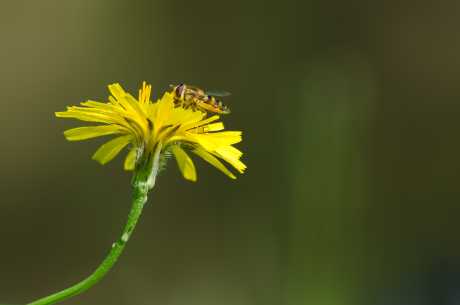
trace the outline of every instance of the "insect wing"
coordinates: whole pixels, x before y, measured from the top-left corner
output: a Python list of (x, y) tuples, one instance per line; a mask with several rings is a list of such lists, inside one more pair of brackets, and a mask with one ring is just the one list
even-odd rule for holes
[(219, 97), (223, 97), (231, 95), (231, 93), (223, 90), (206, 90), (206, 92), (205, 92), (207, 95)]

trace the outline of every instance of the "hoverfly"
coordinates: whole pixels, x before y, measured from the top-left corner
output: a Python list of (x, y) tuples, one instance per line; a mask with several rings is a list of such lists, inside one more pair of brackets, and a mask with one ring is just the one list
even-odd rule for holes
[(178, 85), (171, 85), (172, 89), (173, 87), (172, 93), (174, 96), (174, 101), (175, 107), (182, 107), (185, 109), (191, 108), (194, 111), (198, 110), (205, 113), (229, 114), (230, 110), (227, 106), (223, 105), (221, 101), (215, 97), (222, 97), (230, 95), (230, 93), (223, 91), (204, 91), (204, 90), (194, 86), (183, 84)]

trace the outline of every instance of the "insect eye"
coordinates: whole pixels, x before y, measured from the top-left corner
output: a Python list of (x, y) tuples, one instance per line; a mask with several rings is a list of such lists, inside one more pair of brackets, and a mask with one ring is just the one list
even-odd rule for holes
[(184, 84), (181, 84), (177, 86), (176, 89), (176, 95), (181, 96), (184, 90)]

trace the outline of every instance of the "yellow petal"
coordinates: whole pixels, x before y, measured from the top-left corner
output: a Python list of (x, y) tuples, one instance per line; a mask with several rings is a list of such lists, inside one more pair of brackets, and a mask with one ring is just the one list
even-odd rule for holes
[[(172, 105), (173, 109), (171, 113), (171, 115), (167, 122), (169, 124), (188, 124), (196, 122), (202, 120), (205, 115), (203, 112), (199, 111), (194, 111), (190, 109), (185, 109), (182, 107), (175, 107), (174, 104)], [(173, 102), (174, 98), (171, 98), (171, 103), (173, 103)]]
[(214, 131), (219, 131), (224, 129), (224, 125), (223, 122), (216, 122), (218, 123), (214, 123), (207, 125), (207, 132)]
[(58, 117), (73, 118), (85, 121), (107, 123), (116, 123), (122, 125), (126, 124), (125, 116), (124, 111), (121, 107), (97, 107), (89, 106), (88, 102), (84, 102), (80, 104), (88, 105), (88, 107), (72, 106), (67, 108), (67, 111), (63, 112), (57, 112), (54, 114)]
[(242, 131), (221, 131), (223, 132), (218, 132), (201, 134), (197, 134), (189, 133), (193, 138), (208, 150), (213, 150), (223, 146), (227, 146), (241, 142), (242, 138)]
[(193, 150), (193, 152), (212, 165), (221, 171), (228, 176), (233, 179), (237, 179), (236, 178), (219, 160), (215, 157), (203, 149), (201, 148), (197, 148)]
[(113, 105), (117, 102), (127, 111), (130, 112), (135, 112), (130, 114), (135, 114), (140, 118), (142, 119), (144, 115), (142, 110), (139, 105), (138, 101), (123, 89), (119, 83), (115, 83), (108, 86), (111, 93), (116, 100), (116, 101), (111, 101)]
[(113, 105), (114, 104), (100, 102), (91, 100), (86, 100), (88, 101), (82, 102), (81, 101), (80, 105), (87, 107), (97, 108), (98, 109), (111, 111), (118, 112), (120, 108)]
[(126, 94), (126, 93), (122, 87), (119, 83), (113, 83), (108, 86), (109, 90), (114, 97), (118, 100), (122, 99)]
[(229, 158), (237, 159), (242, 158), (240, 157), (244, 154), (241, 151), (236, 148), (232, 146), (222, 146), (224, 147), (220, 147), (215, 151)]
[(171, 124), (170, 119), (171, 115), (174, 111), (174, 105), (172, 96), (167, 91), (161, 99), (156, 102), (152, 114), (151, 118), (154, 123), (155, 121), (155, 128), (157, 131), (165, 125)]
[[(219, 117), (218, 115), (214, 115), (206, 119), (196, 122), (197, 121), (188, 123), (182, 125), (181, 130), (187, 130), (202, 126), (210, 123), (219, 119)], [(198, 113), (202, 113), (200, 112), (195, 112)]]
[(128, 94), (127, 94), (125, 98), (125, 99), (136, 113), (137, 114), (138, 114), (140, 118), (145, 120), (146, 118), (146, 114), (141, 105), (132, 95)]
[(224, 146), (226, 147), (221, 147), (212, 152), (215, 155), (221, 158), (230, 164), (241, 173), (243, 173), (246, 168), (247, 168), (245, 164), (239, 160), (242, 155), (242, 152), (232, 146)]
[(94, 122), (105, 123), (109, 124), (114, 123), (114, 119), (110, 116), (105, 114), (91, 112), (76, 110), (70, 109), (64, 112), (57, 112), (55, 113), (56, 117), (65, 118), (72, 118), (77, 119), (83, 121)]
[(89, 139), (102, 136), (119, 133), (123, 130), (119, 126), (113, 125), (103, 125), (101, 126), (97, 126), (81, 127), (70, 129), (65, 131), (64, 134), (67, 140), (72, 141), (76, 141)]
[(172, 147), (172, 151), (174, 155), (177, 162), (179, 168), (183, 175), (185, 179), (195, 182), (197, 179), (196, 170), (193, 162), (191, 159), (183, 149), (176, 145), (175, 145), (173, 146)]
[(124, 162), (124, 169), (128, 171), (134, 170), (135, 166), (137, 150), (136, 148), (132, 148), (127, 155)]
[(198, 127), (188, 130), (188, 132), (200, 134), (205, 133), (219, 131), (224, 129), (224, 126), (222, 122), (216, 122), (218, 123), (213, 123), (206, 125)]
[(94, 154), (91, 158), (97, 161), (103, 165), (107, 163), (113, 159), (124, 147), (130, 143), (132, 137), (130, 134), (125, 136), (121, 136), (114, 139), (102, 145)]

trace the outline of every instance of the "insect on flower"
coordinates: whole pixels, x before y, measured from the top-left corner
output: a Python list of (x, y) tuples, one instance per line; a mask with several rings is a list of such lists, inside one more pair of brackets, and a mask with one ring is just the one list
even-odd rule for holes
[(230, 92), (220, 91), (206, 91), (195, 86), (187, 85), (182, 83), (178, 85), (171, 85), (172, 89), (173, 87), (172, 93), (174, 96), (174, 101), (175, 107), (182, 107), (185, 109), (191, 109), (194, 111), (198, 110), (204, 113), (229, 114), (231, 110), (219, 100), (215, 97), (222, 97), (230, 95)]
[[(151, 100), (151, 86), (143, 82), (137, 98), (127, 92), (117, 83), (109, 85), (110, 95), (107, 102), (89, 101), (83, 102), (78, 106), (69, 106), (66, 111), (57, 112), (55, 116), (63, 118), (71, 118), (100, 124), (69, 129), (63, 133), (69, 141), (79, 141), (109, 135), (117, 136), (101, 146), (93, 155), (93, 159), (102, 164), (107, 164), (127, 146), (131, 146), (123, 167), (127, 170), (134, 170), (144, 161), (154, 157), (156, 149), (160, 148), (159, 156), (164, 160), (172, 152), (183, 175), (187, 180), (196, 181), (197, 177), (195, 167), (192, 160), (185, 151), (191, 151), (233, 179), (237, 179), (235, 175), (226, 168), (218, 159), (222, 159), (235, 168), (238, 172), (243, 173), (247, 166), (240, 160), (243, 153), (232, 145), (242, 141), (242, 131), (224, 131), (224, 126), (222, 122), (218, 122), (219, 118), (218, 114), (207, 117), (208, 108), (219, 113), (229, 113), (228, 108), (219, 105), (213, 98), (209, 103), (190, 101), (185, 108), (176, 106), (177, 91), (184, 100), (197, 99), (206, 94), (200, 89), (190, 89), (184, 85), (176, 86), (173, 92), (166, 92), (156, 101)], [(194, 108), (202, 110), (194, 112)], [(216, 103), (214, 109), (210, 106)], [(207, 109), (203, 105), (210, 105)]]

